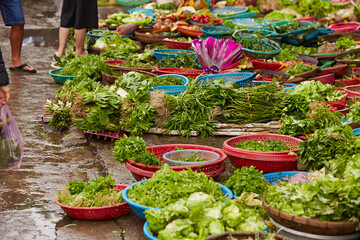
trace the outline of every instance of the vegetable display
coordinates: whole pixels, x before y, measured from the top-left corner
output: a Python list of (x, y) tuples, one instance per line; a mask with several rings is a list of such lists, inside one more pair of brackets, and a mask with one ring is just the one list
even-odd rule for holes
[(150, 209), (145, 211), (147, 220), (149, 221), (149, 230), (156, 234), (160, 240), (171, 239), (204, 239), (208, 236), (225, 232), (242, 231), (262, 231), (267, 228), (265, 224), (259, 220), (259, 215), (255, 210), (250, 207), (244, 208), (244, 206), (236, 202), (231, 202), (221, 203), (221, 201), (217, 201), (211, 196), (202, 192), (197, 192), (192, 194), (186, 199), (181, 199), (161, 210)]
[(190, 169), (185, 171), (175, 171), (169, 168), (169, 167), (166, 163), (162, 169), (154, 173), (153, 177), (143, 183), (139, 183), (129, 189), (128, 195), (129, 199), (138, 204), (145, 206), (159, 208), (163, 208), (179, 200), (179, 199), (189, 197), (192, 193), (199, 192), (203, 192), (210, 195), (216, 200), (224, 201), (226, 198), (221, 191), (221, 187), (214, 182), (206, 175), (202, 172), (198, 173)]
[(199, 69), (199, 63), (193, 54), (186, 53), (182, 53), (174, 59), (172, 58), (163, 58), (157, 65), (158, 68), (176, 68), (195, 69)]
[(246, 192), (255, 193), (261, 195), (267, 190), (268, 186), (266, 180), (262, 175), (262, 171), (258, 171), (254, 166), (249, 166), (251, 167), (243, 167), (240, 169), (236, 169), (231, 177), (226, 181), (225, 186), (229, 187), (233, 192), (236, 196), (240, 196), (242, 193)]
[(99, 207), (116, 205), (123, 202), (122, 197), (122, 191), (117, 191), (114, 186), (115, 186), (115, 180), (111, 179), (112, 175), (105, 177), (99, 177), (88, 182), (79, 181), (77, 179), (70, 182), (60, 191), (59, 190), (57, 200), (64, 205), (72, 207)]

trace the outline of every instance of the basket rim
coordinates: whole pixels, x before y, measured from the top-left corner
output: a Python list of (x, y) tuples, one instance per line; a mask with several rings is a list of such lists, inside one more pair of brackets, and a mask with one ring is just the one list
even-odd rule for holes
[[(56, 199), (56, 204), (60, 206), (62, 208), (70, 210), (85, 211), (93, 210), (91, 211), (98, 210), (102, 210), (116, 208), (118, 207), (127, 205), (127, 204), (123, 198), (124, 202), (122, 203), (120, 203), (116, 205), (107, 206), (99, 207), (73, 207), (66, 205), (63, 204), (58, 201), (58, 199)], [(122, 190), (127, 189), (125, 188), (129, 186), (128, 184), (115, 184), (115, 187), (119, 187)]]
[(191, 46), (192, 42), (183, 42), (174, 40), (166, 39), (161, 40), (165, 43), (165, 42), (169, 43), (173, 43), (187, 45)]
[[(254, 154), (268, 155), (269, 157), (272, 155), (276, 155), (283, 154), (285, 155), (291, 152), (296, 152), (300, 150), (300, 148), (292, 149), (294, 150), (275, 152), (268, 152), (254, 151), (244, 150), (239, 148), (233, 147), (229, 144), (229, 142), (234, 141), (238, 139), (247, 138), (254, 136), (262, 136), (269, 137), (272, 139), (271, 137), (279, 137), (286, 138), (292, 140), (293, 140), (299, 143), (303, 141), (301, 139), (285, 135), (275, 134), (252, 134), (248, 135), (244, 135), (233, 137), (224, 141), (223, 146), (223, 151), (230, 155), (229, 152), (232, 153), (239, 154), (243, 153)], [(250, 140), (252, 139), (247, 139)], [(233, 151), (235, 152), (230, 152)]]
[[(123, 190), (122, 195), (123, 200), (127, 203), (132, 207), (134, 207), (145, 210), (147, 209), (151, 209), (152, 208), (156, 210), (160, 210), (163, 208), (158, 208), (150, 207), (143, 205), (137, 204), (127, 197), (128, 192), (130, 189), (130, 188), (134, 189), (135, 188), (137, 184), (142, 184), (148, 181), (150, 179), (144, 179), (146, 180), (139, 181), (128, 186)], [(233, 194), (231, 190), (227, 187), (226, 186), (215, 181), (212, 181), (215, 183), (222, 188), (221, 189), (220, 191), (223, 193), (224, 197), (227, 193), (227, 197), (230, 199), (234, 198), (233, 197)]]
[(76, 76), (72, 76), (62, 75), (56, 74), (53, 72), (59, 72), (64, 69), (62, 68), (64, 67), (60, 68), (53, 69), (48, 72), (51, 76), (55, 77), (66, 78), (73, 78)]
[[(270, 217), (275, 214), (269, 213), (270, 211), (274, 211), (286, 217), (291, 217), (295, 223), (296, 222), (303, 227), (310, 226), (311, 222), (314, 222), (319, 223), (323, 226), (316, 226), (319, 228), (324, 229), (329, 229), (334, 227), (338, 227), (339, 224), (344, 225), (349, 225), (347, 226), (355, 225), (354, 228), (355, 230), (357, 222), (353, 221), (327, 221), (298, 216), (287, 213), (273, 207), (266, 201), (266, 196), (263, 196), (262, 202), (264, 208), (269, 216)], [(308, 224), (302, 224), (302, 222), (304, 222), (305, 219)], [(297, 220), (303, 220), (303, 221), (295, 221)], [(325, 224), (326, 227), (324, 227)]]

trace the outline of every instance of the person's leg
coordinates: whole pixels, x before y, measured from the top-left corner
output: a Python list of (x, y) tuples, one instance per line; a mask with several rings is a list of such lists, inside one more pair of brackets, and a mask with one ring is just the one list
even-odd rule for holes
[(60, 27), (59, 30), (59, 47), (56, 53), (54, 54), (58, 57), (60, 57), (65, 54), (66, 44), (68, 37), (70, 33), (71, 29), (69, 28)]
[[(21, 54), (22, 43), (24, 34), (24, 25), (12, 25), (11, 28), (10, 33), (11, 53), (12, 53), (10, 66), (11, 68), (15, 68), (25, 63), (22, 61), (20, 56)], [(23, 69), (31, 71), (36, 69), (35, 68), (31, 66), (25, 66)]]
[(75, 29), (75, 35), (76, 45), (75, 54), (78, 55), (88, 55), (88, 53), (84, 51), (84, 45), (86, 34), (86, 28), (82, 29)]

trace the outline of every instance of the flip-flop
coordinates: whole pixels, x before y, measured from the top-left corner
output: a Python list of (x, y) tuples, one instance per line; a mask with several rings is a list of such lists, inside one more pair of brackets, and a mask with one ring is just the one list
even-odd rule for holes
[(32, 73), (36, 73), (36, 69), (32, 70), (28, 70), (24, 68), (30, 65), (27, 64), (25, 63), (17, 67), (10, 67), (9, 70), (14, 71), (19, 71)]

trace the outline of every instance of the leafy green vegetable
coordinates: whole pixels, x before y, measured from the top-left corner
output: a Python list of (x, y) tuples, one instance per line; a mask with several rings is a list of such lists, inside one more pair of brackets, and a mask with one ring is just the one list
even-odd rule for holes
[(301, 0), (300, 2), (299, 0), (299, 5), (298, 12), (306, 14), (312, 16), (316, 16), (325, 17), (332, 13), (336, 12), (337, 10), (331, 1), (319, 0)]
[(195, 154), (193, 155), (188, 157), (180, 158), (176, 159), (176, 161), (189, 162), (195, 162), (208, 161), (208, 159), (203, 158), (199, 157)]
[(348, 36), (349, 37), (341, 37), (337, 39), (336, 43), (336, 47), (339, 49), (349, 49), (353, 47), (355, 42), (352, 38)]
[(360, 102), (356, 100), (353, 101), (355, 101), (350, 107), (348, 114), (346, 115), (347, 123), (360, 123)]
[(169, 168), (169, 167), (166, 163), (162, 169), (154, 173), (153, 177), (144, 182), (143, 184), (139, 183), (129, 189), (128, 196), (131, 200), (138, 204), (150, 207), (163, 208), (168, 205), (177, 201), (182, 198), (185, 198), (196, 192), (203, 192), (208, 194), (217, 200), (221, 200), (222, 201), (226, 199), (221, 190), (221, 187), (218, 185), (202, 172), (198, 173), (190, 169), (182, 171), (175, 171)]
[(316, 48), (312, 48), (301, 46), (297, 46), (285, 44), (282, 44), (280, 54), (275, 57), (276, 60), (279, 61), (290, 61), (298, 58), (296, 56), (295, 54), (300, 54), (309, 55), (318, 53)]
[(145, 211), (147, 220), (149, 221), (149, 230), (155, 232), (160, 240), (179, 239), (204, 239), (211, 235), (222, 233), (226, 231), (262, 231), (266, 229), (266, 225), (259, 220), (259, 215), (255, 210), (250, 207), (242, 205), (240, 203), (228, 201), (224, 204), (219, 201), (215, 201), (214, 197), (202, 192), (197, 192), (190, 195), (187, 199), (183, 198), (161, 210), (150, 209)]
[(269, 20), (283, 20), (292, 21), (295, 17), (296, 16), (290, 13), (284, 13), (277, 10), (275, 10), (271, 12), (264, 17), (264, 19)]
[(303, 25), (303, 22), (293, 21), (292, 22), (278, 26), (277, 28), (276, 26), (276, 31), (281, 34), (284, 33), (288, 33), (299, 30), (305, 29), (309, 30), (317, 28), (312, 25)]
[(58, 192), (58, 198), (59, 202), (65, 205), (73, 207), (98, 207), (115, 205), (123, 202), (122, 197), (122, 191), (118, 191), (114, 188), (115, 182), (111, 177), (113, 176), (111, 175), (105, 177), (100, 177), (93, 179), (89, 182), (78, 181), (77, 179), (73, 181), (68, 183), (63, 190)]
[(165, 58), (160, 61), (159, 62), (157, 66), (159, 68), (176, 68), (195, 69), (200, 69), (198, 60), (196, 58), (195, 59), (193, 54), (183, 53), (182, 54), (178, 56), (175, 58)]
[(310, 65), (298, 63), (296, 65), (291, 67), (288, 71), (285, 71), (288, 75), (293, 76), (297, 74), (299, 74), (313, 69), (316, 68), (316, 65), (312, 65), (308, 64)]
[(236, 196), (240, 196), (243, 192), (251, 192), (256, 193), (261, 195), (262, 194), (267, 190), (267, 184), (266, 180), (262, 175), (262, 171), (258, 171), (254, 166), (249, 166), (251, 167), (242, 167), (241, 169), (237, 169), (235, 170), (233, 175), (229, 178), (225, 184), (225, 186), (229, 187), (234, 193)]
[(116, 160), (122, 163), (126, 162), (126, 160), (130, 159), (133, 161), (147, 165), (160, 166), (164, 163), (152, 153), (148, 152), (146, 149), (146, 145), (145, 141), (141, 138), (132, 136), (128, 138), (125, 134), (122, 139), (116, 141), (114, 147), (110, 150), (112, 150)]
[(297, 216), (299, 216), (326, 221), (354, 221), (358, 222), (360, 219), (360, 213), (357, 208), (360, 203), (360, 193), (358, 190), (360, 186), (360, 181), (356, 181), (352, 179), (341, 180), (330, 175), (324, 177), (320, 177), (311, 182), (294, 184), (285, 183), (277, 186), (269, 186), (269, 192), (266, 197), (267, 202), (273, 207), (287, 213)]
[(327, 129), (321, 129), (317, 132), (309, 137), (307, 141), (300, 142), (300, 149), (297, 154), (300, 163), (307, 164), (311, 165), (313, 169), (319, 169), (323, 167), (327, 162), (333, 159), (338, 158), (345, 154), (351, 155), (359, 151), (360, 146), (357, 139), (353, 137), (351, 127), (346, 125), (346, 126), (326, 128)]
[(135, 60), (128, 62), (122, 62), (121, 64), (117, 64), (120, 66), (125, 67), (137, 68), (150, 69), (152, 68), (152, 65), (150, 64), (142, 64), (139, 59), (135, 59)]
[(297, 146), (288, 146), (280, 140), (273, 140), (269, 137), (264, 141), (262, 141), (248, 140), (236, 143), (236, 147), (245, 150), (253, 151), (266, 152), (276, 152), (287, 151), (299, 147)]

